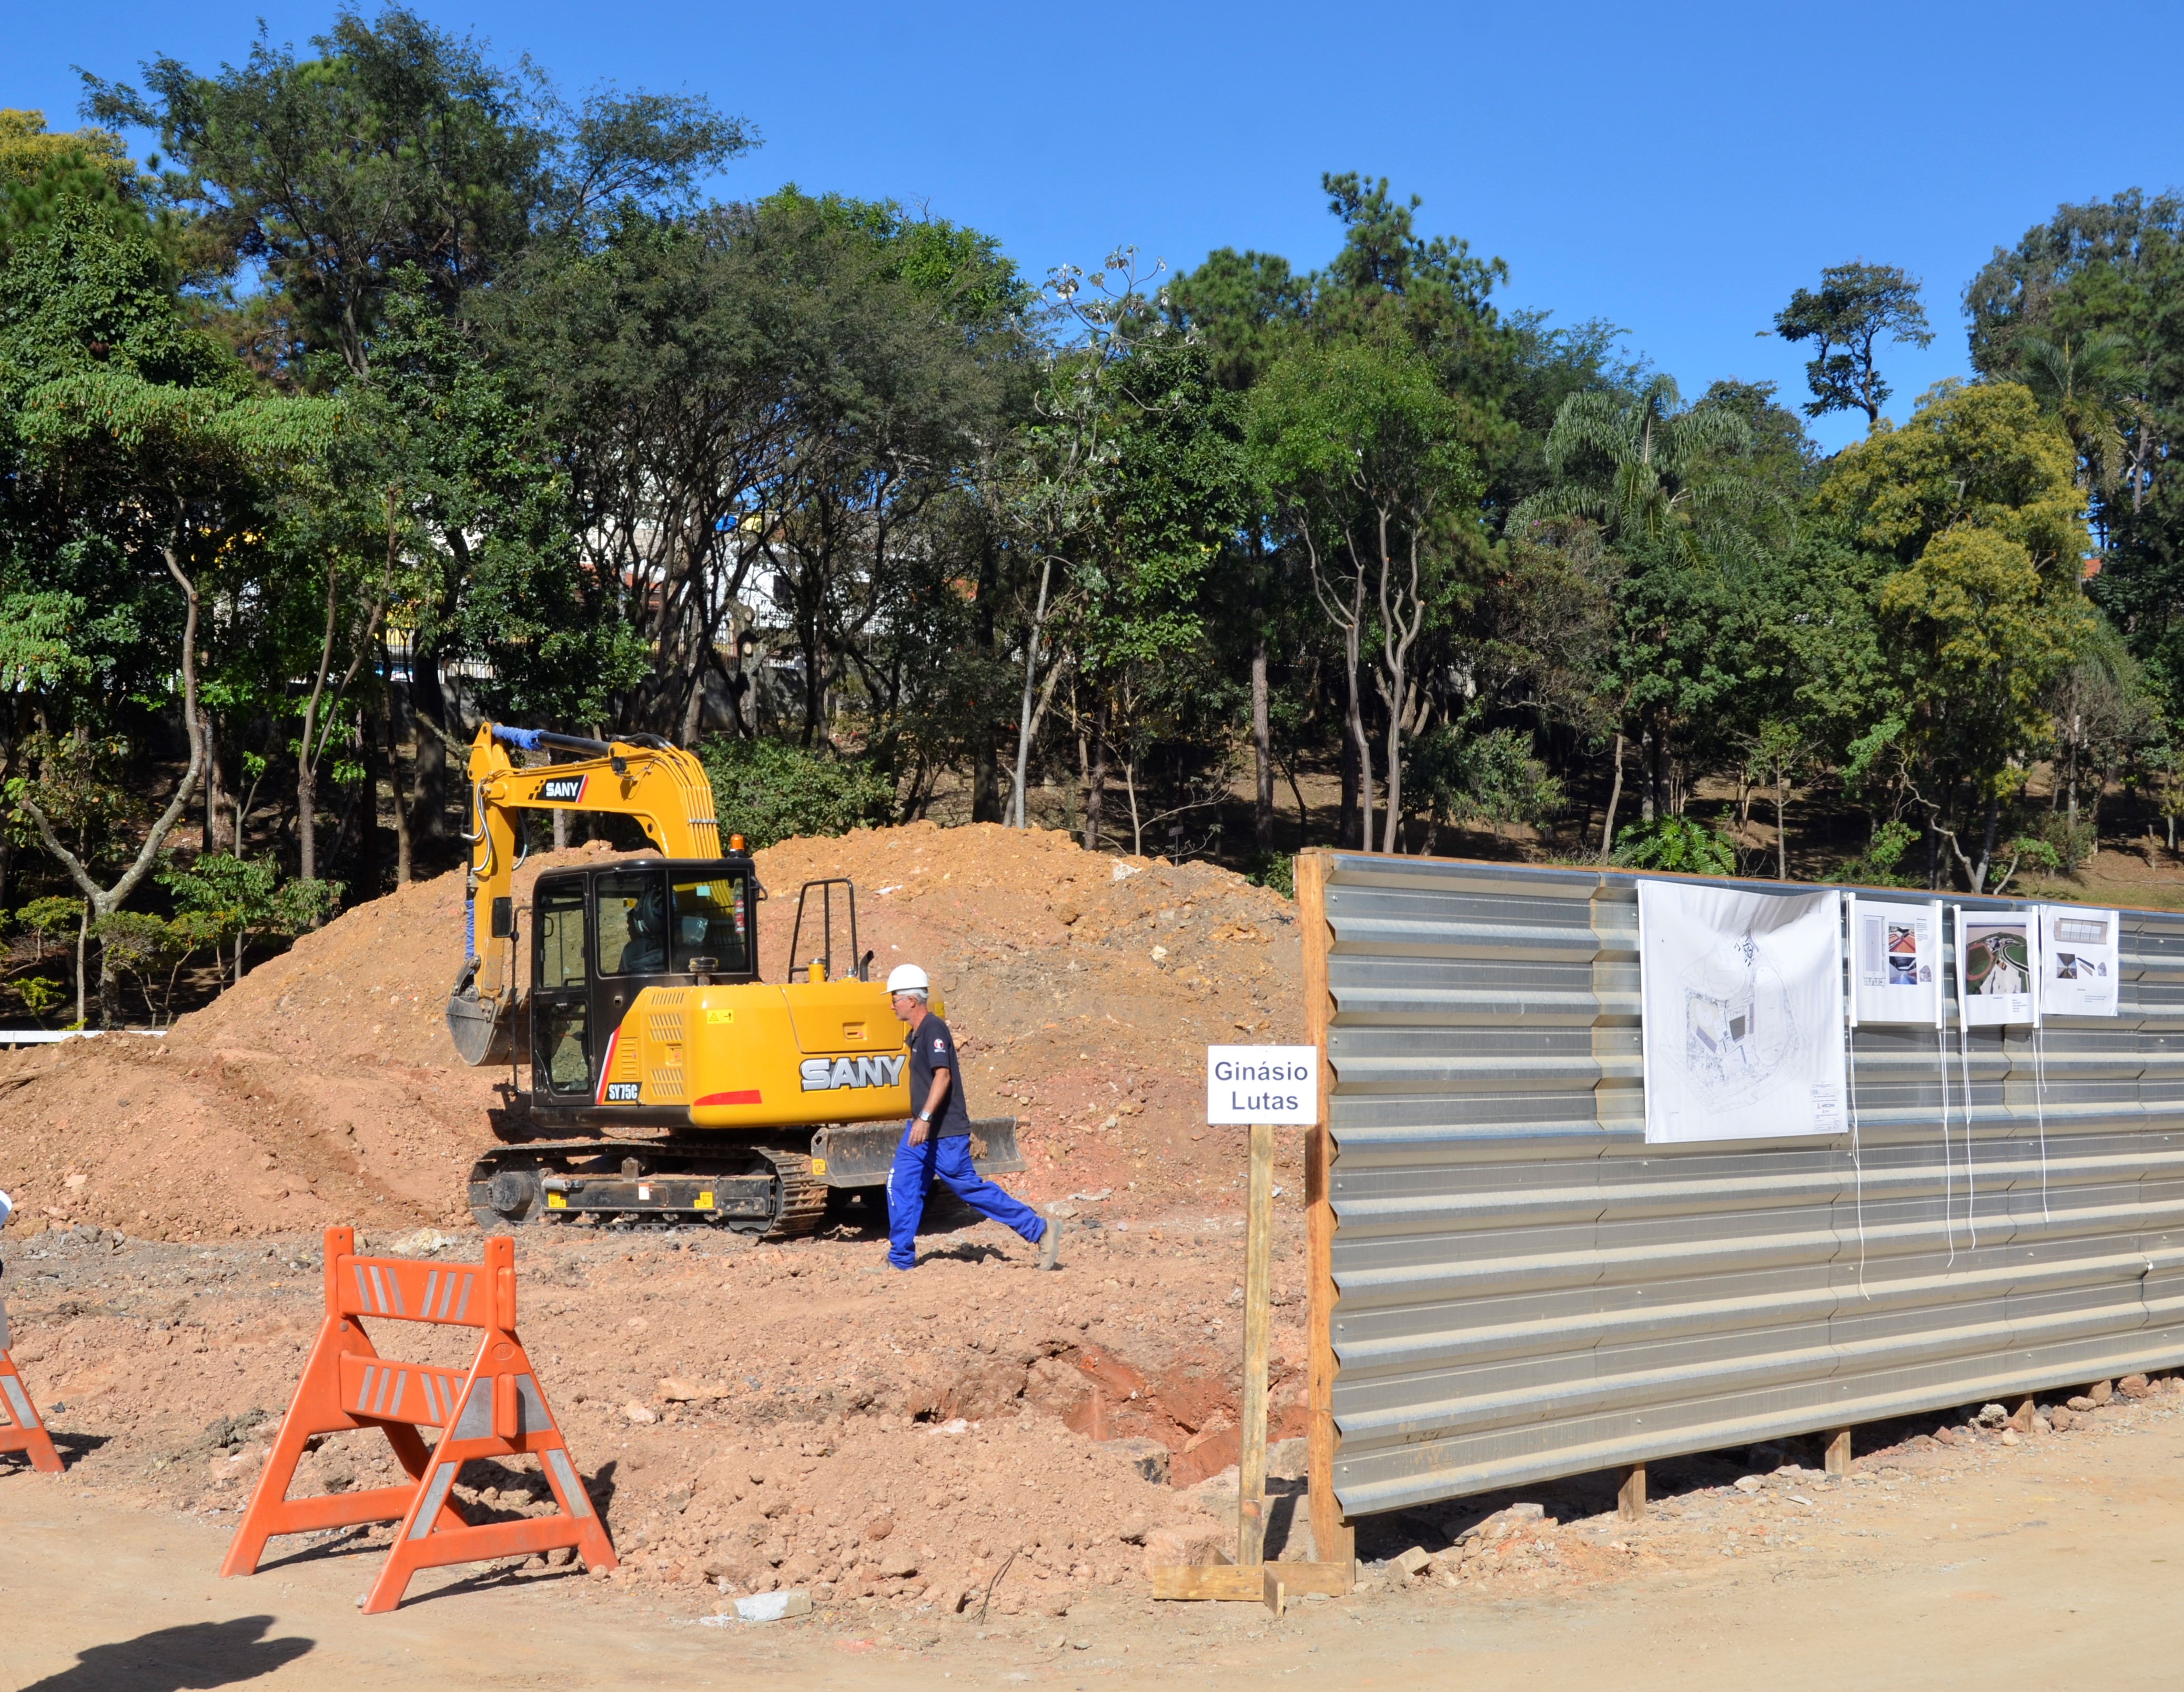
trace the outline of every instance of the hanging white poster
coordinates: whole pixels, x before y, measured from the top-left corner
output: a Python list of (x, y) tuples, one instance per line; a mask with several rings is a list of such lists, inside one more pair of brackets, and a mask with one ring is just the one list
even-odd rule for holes
[(1939, 901), (1919, 903), (1881, 901), (1847, 894), (1848, 943), (1851, 948), (1852, 1019), (1854, 1024), (1914, 1024), (1931, 1026), (1941, 1024), (1943, 999), (1942, 907)]
[(1846, 1085), (1840, 893), (1832, 889), (1807, 896), (1783, 896), (1676, 882), (1645, 880), (1639, 883), (1644, 1081), (1648, 1143), (1669, 1143), (1843, 1132)]
[(2036, 1022), (2038, 938), (2029, 913), (1996, 913), (1970, 912), (1955, 906), (1958, 1010), (1965, 1026), (1984, 1026)]
[(2040, 1016), (2064, 1015), (2114, 1017), (2120, 1013), (2120, 914), (2117, 911), (2053, 905), (2039, 907), (2040, 1008)]

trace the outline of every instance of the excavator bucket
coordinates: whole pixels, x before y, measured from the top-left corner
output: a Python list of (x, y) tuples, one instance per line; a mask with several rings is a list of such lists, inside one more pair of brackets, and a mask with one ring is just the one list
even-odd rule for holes
[[(829, 1187), (882, 1187), (886, 1183), (904, 1128), (899, 1121), (836, 1125), (818, 1131), (812, 1142), (814, 1171)], [(971, 1122), (972, 1160), (980, 1173), (988, 1175), (1022, 1171), (1027, 1167), (1017, 1143), (1016, 1118), (975, 1119)]]
[(504, 1001), (482, 999), (471, 987), (451, 994), (447, 1002), (446, 1020), (449, 1035), (457, 1052), (465, 1064), (474, 1066), (509, 1062), (512, 1050), (510, 1029)]

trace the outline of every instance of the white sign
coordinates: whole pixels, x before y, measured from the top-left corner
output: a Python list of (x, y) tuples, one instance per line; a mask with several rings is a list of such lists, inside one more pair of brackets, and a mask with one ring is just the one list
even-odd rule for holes
[(1642, 880), (1638, 884), (1646, 1141), (1664, 1143), (1840, 1133), (1845, 1131), (1844, 991), (1839, 891), (1783, 896), (1679, 882)]
[(2037, 1023), (2038, 935), (2030, 913), (2020, 911), (2001, 913), (1971, 912), (1953, 906), (1958, 963), (1958, 993), (1960, 1022), (1966, 1027)]
[(1307, 1045), (1290, 1046), (1210, 1046), (1207, 1049), (1207, 1122), (1212, 1125), (1314, 1125), (1319, 1120), (1318, 1047)]
[(1852, 1020), (1854, 1025), (1903, 1023), (1939, 1027), (1942, 1021), (1944, 970), (1942, 965), (1942, 906), (1939, 901), (1916, 903), (1880, 901), (1852, 894), (1846, 896), (1852, 965)]
[(2039, 907), (2040, 1014), (2114, 1017), (2120, 1014), (2120, 914), (2117, 911), (2051, 905)]

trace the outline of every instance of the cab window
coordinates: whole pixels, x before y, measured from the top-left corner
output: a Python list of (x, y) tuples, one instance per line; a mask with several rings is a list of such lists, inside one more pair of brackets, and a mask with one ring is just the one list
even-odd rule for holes
[(722, 874), (677, 881), (673, 884), (673, 969), (687, 973), (693, 959), (705, 956), (716, 960), (716, 966), (722, 974), (740, 974), (749, 970), (749, 882), (744, 876)]
[(669, 916), (666, 875), (660, 870), (616, 872), (600, 875), (595, 883), (599, 969), (609, 975), (655, 974), (667, 973)]
[(585, 939), (585, 891), (582, 881), (541, 885), (536, 901), (534, 947), (538, 961), (539, 985), (547, 987), (582, 986), (588, 977)]

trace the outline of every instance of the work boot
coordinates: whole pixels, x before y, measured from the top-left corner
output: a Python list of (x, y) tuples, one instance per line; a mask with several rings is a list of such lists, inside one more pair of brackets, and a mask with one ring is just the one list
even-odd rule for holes
[(1039, 1240), (1039, 1257), (1038, 1267), (1042, 1270), (1055, 1270), (1060, 1267), (1058, 1255), (1062, 1222), (1058, 1217), (1050, 1216), (1045, 1219), (1045, 1228)]

